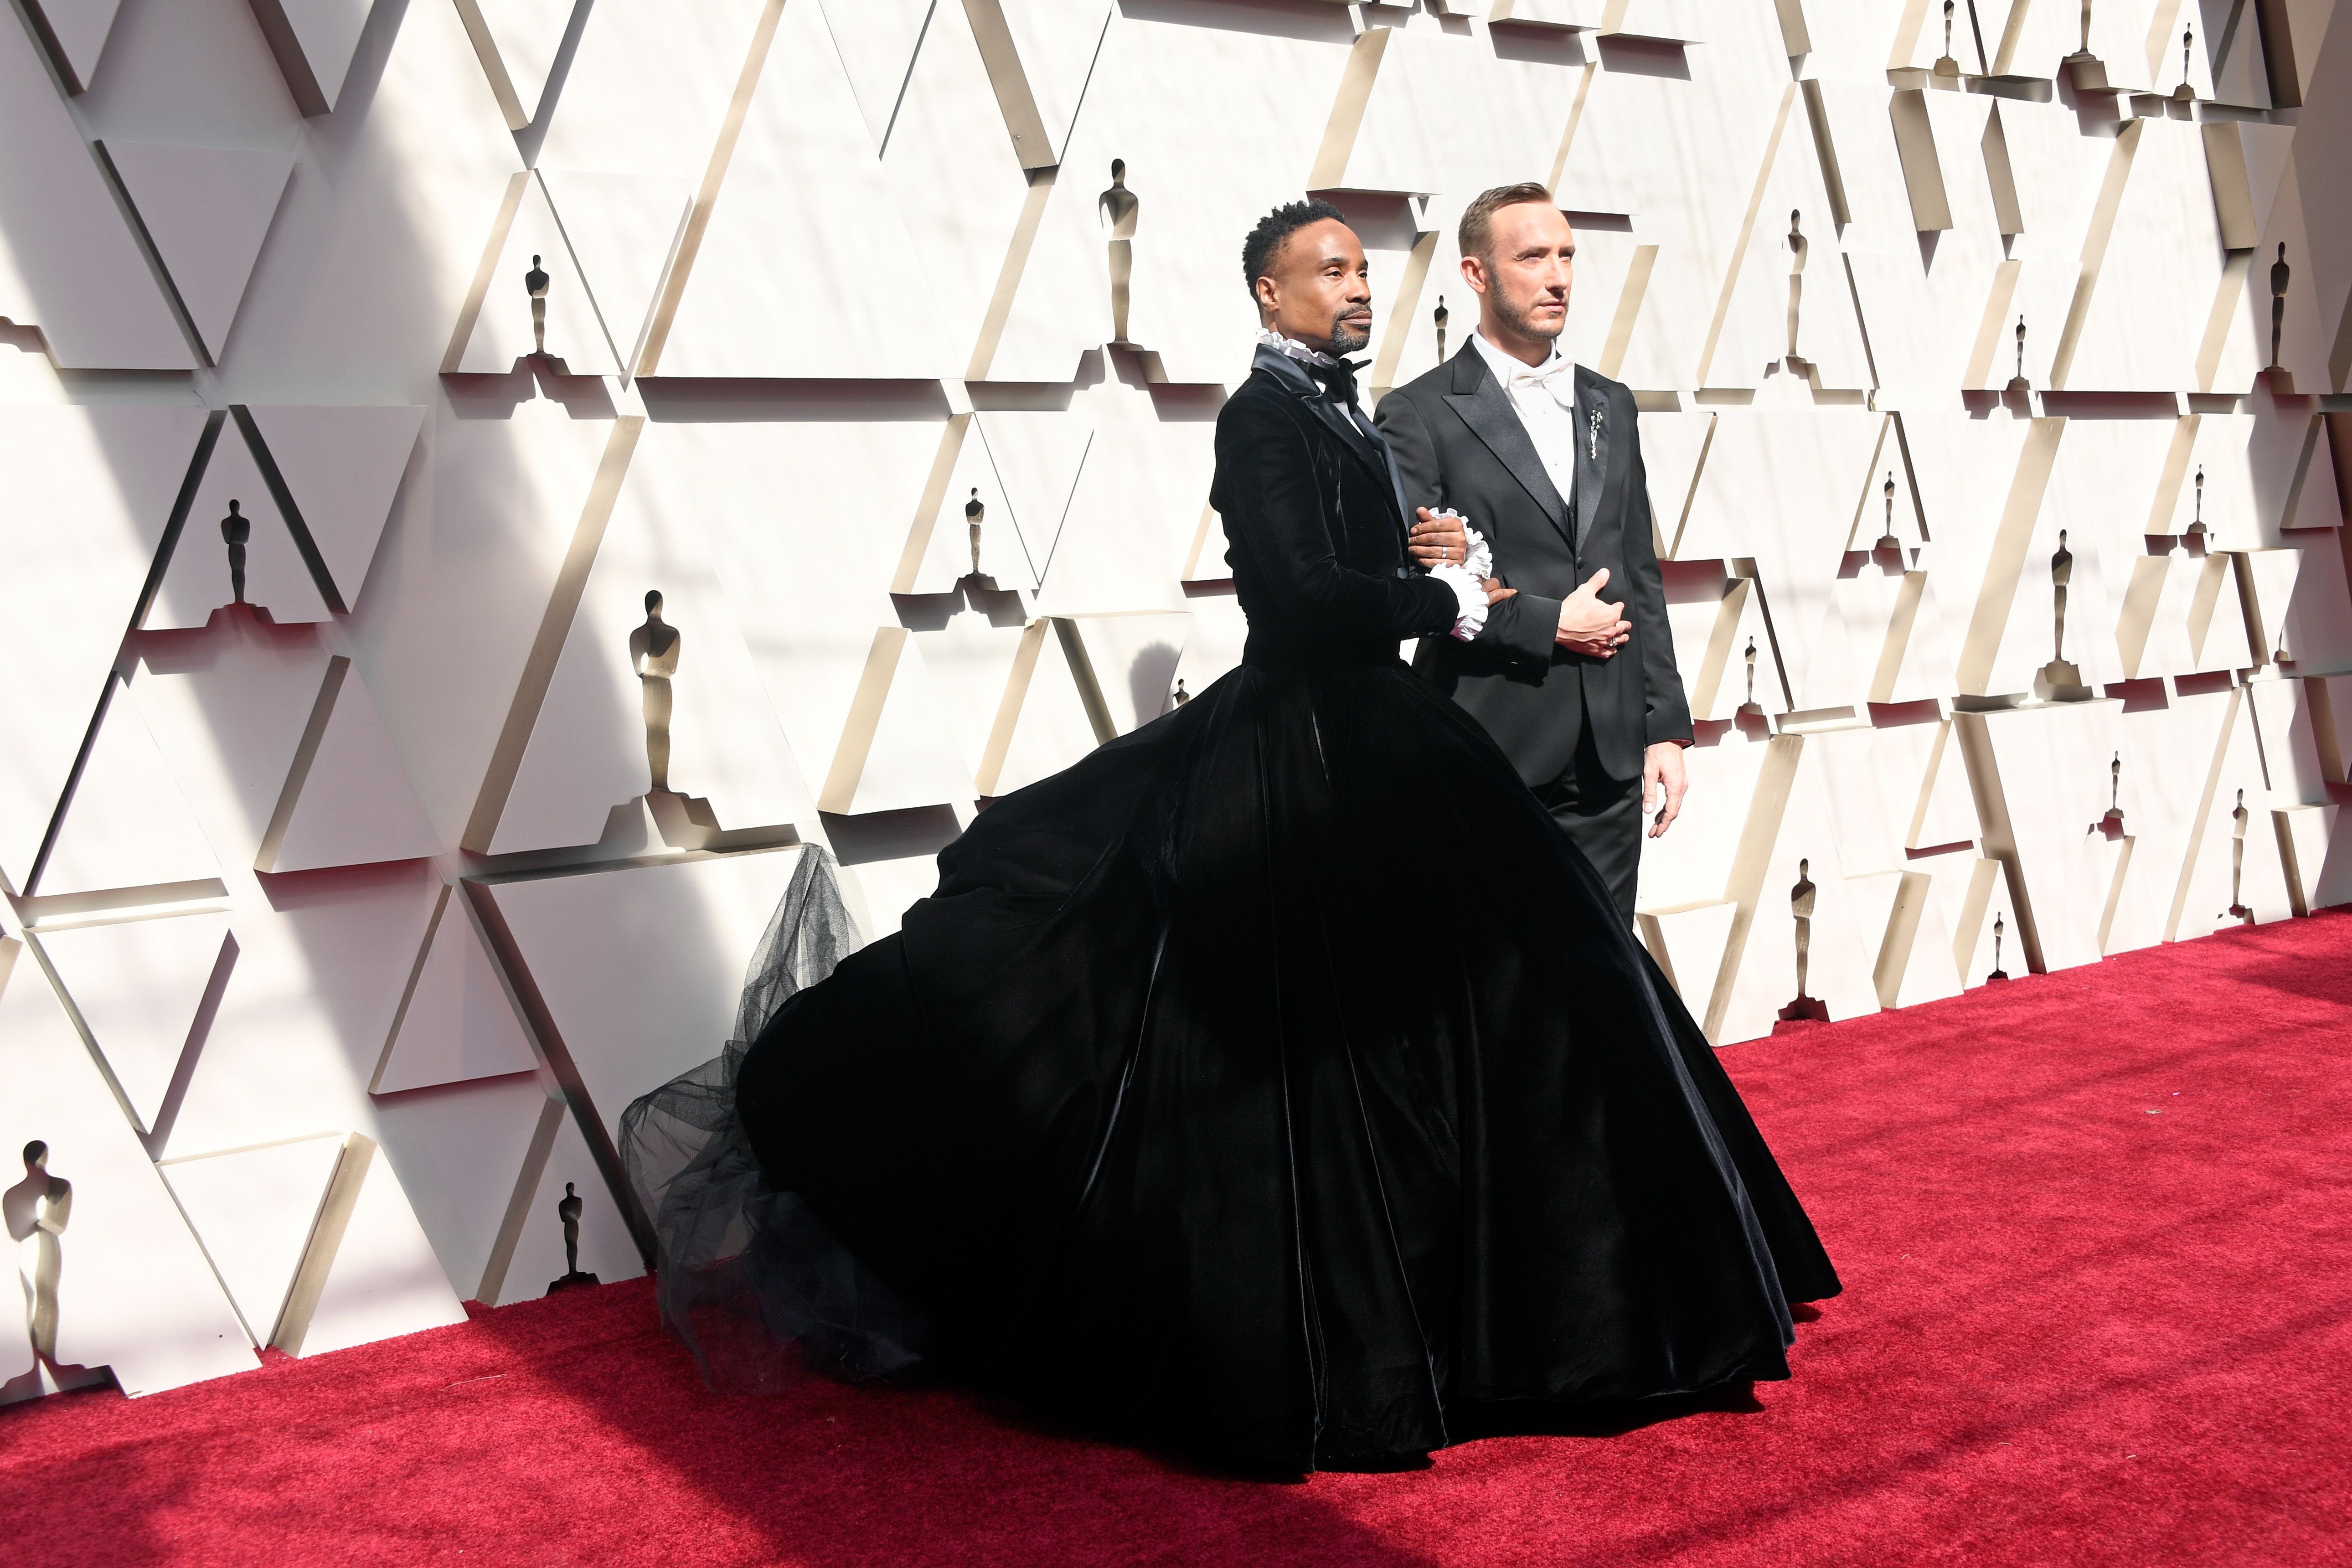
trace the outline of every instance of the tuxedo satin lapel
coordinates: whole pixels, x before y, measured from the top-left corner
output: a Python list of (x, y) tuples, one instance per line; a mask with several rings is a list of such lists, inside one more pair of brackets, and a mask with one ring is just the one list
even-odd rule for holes
[(1566, 532), (1564, 502), (1550, 480), (1541, 458), (1504, 391), (1478, 361), (1478, 376), (1474, 390), (1446, 395), (1445, 401), (1522, 486), (1555, 527)]
[(1284, 388), (1306, 403), (1313, 416), (1339, 440), (1348, 452), (1391, 489), (1395, 503), (1402, 509), (1402, 489), (1391, 459), (1384, 447), (1377, 447), (1349, 417), (1345, 410), (1324, 395), (1322, 387), (1303, 367), (1278, 352), (1262, 345), (1258, 350), (1253, 364), (1274, 377)]
[[(1578, 440), (1576, 489), (1578, 504), (1574, 546), (1580, 552), (1605, 498), (1612, 469), (1612, 446), (1608, 417), (1609, 395), (1594, 374), (1580, 364), (1576, 370)], [(1601, 416), (1597, 424), (1593, 418), (1597, 410)]]

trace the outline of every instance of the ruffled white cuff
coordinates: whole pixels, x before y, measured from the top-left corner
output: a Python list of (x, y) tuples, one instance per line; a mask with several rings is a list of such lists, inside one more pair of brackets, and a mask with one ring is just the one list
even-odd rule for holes
[(1475, 578), (1487, 579), (1493, 576), (1491, 550), (1483, 536), (1465, 522), (1463, 529), (1466, 542), (1465, 568)]
[(1458, 616), (1450, 635), (1465, 642), (1474, 639), (1485, 626), (1489, 608), (1486, 596), (1479, 577), (1465, 564), (1449, 563), (1432, 568), (1430, 574), (1452, 588), (1457, 598)]

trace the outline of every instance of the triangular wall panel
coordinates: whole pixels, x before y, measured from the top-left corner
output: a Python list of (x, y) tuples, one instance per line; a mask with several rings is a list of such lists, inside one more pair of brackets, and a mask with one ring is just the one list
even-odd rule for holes
[(344, 1140), (340, 1133), (326, 1133), (257, 1148), (164, 1162), (160, 1167), (233, 1300), (255, 1345), (270, 1345), (341, 1155)]
[(373, 6), (373, 0), (249, 0), (295, 103), (306, 116), (326, 115), (335, 110), (364, 27)]
[(102, 143), (197, 331), (215, 361), (219, 359), (294, 163), (289, 153), (108, 140)]
[(347, 609), (353, 611), (394, 498), (415, 447), (425, 411), (416, 406), (257, 406), (249, 411)]
[[(68, 1366), (110, 1369), (121, 1390), (134, 1396), (253, 1367), (256, 1363), (236, 1318), (177, 1206), (31, 952), (15, 937), (0, 937), (0, 1142), (13, 1156), (35, 1139), (48, 1144), (48, 1172), (72, 1184), (68, 1265), (60, 1278), (57, 1357)], [(20, 1316), (0, 1338), (0, 1403), (46, 1391), (35, 1373)]]
[(26, 28), (0, 27), (0, 144), (8, 150), (0, 163), (0, 317), (40, 331), (49, 354), (63, 368), (187, 370), (196, 362), (98, 165), (57, 91)]
[(60, 823), (36, 890), (55, 896), (101, 889), (203, 884), (219, 893), (222, 867), (131, 690), (117, 685)]
[(142, 1129), (152, 1131), (210, 990), (236, 955), (226, 914), (207, 913), (43, 930), (40, 944)]
[[(115, 407), (0, 406), (0, 471), (9, 476), (9, 503), (0, 510), (0, 623), (43, 628), (40, 681), (19, 685), (0, 710), (0, 868), (25, 878), (63, 790), (119, 653), (206, 418), (194, 407)], [(89, 482), (99, 472), (110, 477), (103, 486)]]
[(414, 982), (370, 1090), (387, 1094), (533, 1070), (537, 1060), (503, 980), (459, 894), (445, 895)]
[(550, 72), (576, 7), (575, 0), (458, 0), (458, 10), (474, 39), (487, 75), (511, 127), (521, 130), (535, 120)]
[(274, 839), (266, 842), (258, 868), (282, 873), (337, 866), (353, 866), (428, 857), (440, 851), (442, 843), (419, 805), (406, 771), (365, 685), (348, 659), (339, 658), (331, 668), (319, 700), (330, 708), (313, 747), (308, 731), (273, 817)]
[(218, 609), (232, 604), (234, 587), (226, 528), (234, 500), (236, 515), (245, 520), (244, 602), (279, 625), (328, 622), (331, 613), (251, 450), (233, 424), (226, 425), (212, 449), (145, 627), (154, 629), (203, 627)]
[[(507, 374), (523, 361), (542, 353), (573, 375), (616, 374), (621, 368), (580, 268), (538, 176), (527, 174), (520, 202), (501, 232), (493, 234), (497, 252), (488, 263), (488, 288), (469, 321), (459, 321), (456, 357), (444, 368), (467, 374)], [(546, 274), (543, 323), (535, 320), (531, 279), (535, 272)]]

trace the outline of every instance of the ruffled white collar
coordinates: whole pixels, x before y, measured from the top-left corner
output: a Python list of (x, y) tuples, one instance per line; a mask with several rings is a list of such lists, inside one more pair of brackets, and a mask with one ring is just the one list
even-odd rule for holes
[(1272, 348), (1289, 358), (1308, 364), (1328, 367), (1340, 365), (1342, 361), (1329, 354), (1311, 348), (1300, 342), (1267, 328), (1261, 328), (1256, 334), (1256, 342), (1264, 346)]

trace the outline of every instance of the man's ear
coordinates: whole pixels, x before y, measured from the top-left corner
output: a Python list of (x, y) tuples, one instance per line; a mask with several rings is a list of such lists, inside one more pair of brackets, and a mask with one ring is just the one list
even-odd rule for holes
[(1253, 285), (1254, 297), (1262, 313), (1273, 313), (1278, 309), (1278, 289), (1271, 277), (1260, 276)]
[(1460, 272), (1465, 282), (1475, 293), (1484, 296), (1487, 291), (1489, 281), (1484, 262), (1479, 257), (1472, 255), (1460, 258)]

